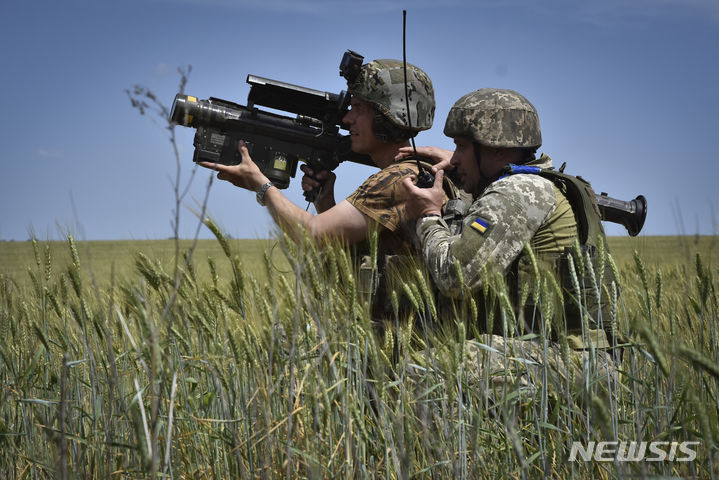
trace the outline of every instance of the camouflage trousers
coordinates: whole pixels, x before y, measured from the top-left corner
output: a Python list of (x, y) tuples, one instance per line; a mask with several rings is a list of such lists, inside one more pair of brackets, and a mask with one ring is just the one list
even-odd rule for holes
[(538, 339), (526, 340), (487, 334), (475, 339), (467, 340), (461, 352), (435, 349), (421, 352), (405, 367), (408, 379), (417, 384), (434, 384), (433, 379), (452, 379), (462, 386), (465, 392), (491, 399), (501, 398), (514, 391), (531, 395), (541, 387), (556, 392), (590, 392), (604, 398), (610, 392), (616, 391), (617, 373), (616, 361), (610, 352), (602, 349), (586, 350), (567, 349), (564, 355), (559, 344), (549, 341), (543, 342)]

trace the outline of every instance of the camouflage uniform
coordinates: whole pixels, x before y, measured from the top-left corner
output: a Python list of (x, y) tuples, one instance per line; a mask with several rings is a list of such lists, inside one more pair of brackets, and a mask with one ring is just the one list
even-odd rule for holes
[[(554, 252), (559, 253), (571, 245), (577, 234), (573, 213), (566, 198), (550, 180), (531, 174), (517, 174), (493, 182), (469, 208), (465, 217), (461, 234), (452, 236), (446, 223), (439, 217), (429, 217), (418, 224), (417, 232), (428, 267), (439, 288), (445, 295), (458, 296), (462, 290), (461, 281), (472, 290), (481, 288), (481, 270), (488, 266), (507, 273), (510, 266), (522, 252), (525, 244), (531, 243), (538, 233), (539, 237), (535, 243), (543, 253)], [(545, 155), (526, 165), (547, 168), (552, 166), (551, 159)], [(544, 236), (542, 231), (558, 224), (562, 228), (554, 230), (552, 236)], [(482, 220), (478, 229), (472, 226), (478, 219)], [(457, 261), (461, 267), (461, 278), (455, 266)]]
[[(416, 160), (404, 159), (388, 166), (371, 176), (354, 192), (347, 198), (348, 202), (373, 221), (378, 228), (377, 266), (370, 263), (369, 245), (365, 243), (358, 245), (357, 252), (361, 260), (359, 271), (360, 292), (367, 298), (372, 297), (372, 316), (379, 329), (384, 320), (391, 317), (392, 309), (388, 290), (392, 289), (397, 279), (407, 267), (416, 265), (413, 243), (415, 220), (407, 218), (405, 201), (402, 197), (403, 188), (401, 182), (410, 175), (416, 175), (418, 171)], [(445, 188), (454, 188), (450, 182)], [(449, 196), (454, 196), (455, 192), (451, 191)], [(449, 198), (445, 192), (445, 202)]]
[[(557, 275), (559, 284), (566, 288), (571, 274), (567, 259), (580, 236), (575, 213), (566, 195), (554, 182), (537, 174), (516, 174), (494, 181), (469, 208), (463, 221), (461, 233), (452, 235), (443, 218), (431, 217), (419, 223), (416, 230), (427, 266), (440, 291), (449, 297), (458, 297), (466, 287), (477, 293), (482, 287), (483, 269), (506, 276), (513, 306), (522, 326), (537, 332), (537, 306), (531, 302), (531, 296), (521, 305), (518, 296), (519, 285), (526, 285), (532, 268), (524, 249), (527, 244), (542, 266)], [(563, 311), (566, 318), (556, 318), (555, 323), (566, 324), (565, 333), (571, 346), (577, 349), (589, 348), (589, 338), (595, 347), (608, 348), (612, 343), (615, 328), (611, 323), (610, 305), (605, 295), (601, 301), (595, 296), (588, 273), (575, 271), (581, 286), (579, 292), (571, 290), (570, 295), (583, 298), (583, 316), (589, 313), (586, 328), (582, 328), (582, 315), (576, 302), (568, 300)], [(543, 155), (523, 166), (551, 168), (551, 158)], [(609, 287), (614, 280), (612, 272), (607, 269), (602, 282)], [(498, 322), (492, 329), (480, 324), (480, 330), (495, 333), (501, 332), (501, 326)], [(604, 236), (597, 218), (600, 235)], [(591, 239), (588, 243), (595, 244), (597, 239)], [(480, 308), (491, 308), (480, 304)]]
[[(372, 61), (362, 66), (357, 76), (347, 87), (351, 95), (371, 104), (377, 111), (373, 124), (373, 133), (383, 141), (402, 142), (423, 130), (430, 128), (433, 122), (435, 106), (433, 85), (424, 71), (408, 63), (406, 70), (402, 61), (390, 59), (381, 59)], [(347, 200), (361, 212), (382, 227), (379, 232), (379, 244), (381, 253), (392, 254), (405, 254), (411, 245), (412, 233), (415, 221), (407, 222), (404, 200), (399, 196), (401, 180), (418, 172), (416, 161), (412, 159), (405, 159), (388, 166), (368, 178)]]
[[(567, 186), (535, 173), (519, 173), (500, 177), (489, 184), (472, 203), (463, 219), (460, 233), (454, 233), (441, 217), (427, 217), (417, 223), (416, 232), (426, 264), (439, 290), (448, 297), (460, 297), (468, 289), (481, 297), (486, 270), (506, 276), (513, 307), (519, 320), (518, 327), (527, 326), (539, 332), (533, 316), (527, 320), (526, 305), (520, 305), (517, 292), (526, 256), (523, 251), (528, 244), (538, 260), (548, 260), (558, 274), (561, 263), (580, 237), (576, 213), (569, 201)], [(608, 347), (609, 343), (602, 324), (595, 324), (577, 335), (574, 329), (582, 327), (581, 313), (574, 318), (567, 317), (567, 345), (578, 350), (568, 353), (567, 360), (578, 369), (567, 364), (557, 344), (544, 337), (528, 340), (492, 335), (498, 331), (487, 325), (477, 325), (483, 334), (480, 338), (468, 341), (464, 349), (467, 379), (470, 384), (506, 382), (510, 379), (526, 386), (545, 366), (559, 378), (566, 378), (572, 371), (580, 373), (573, 380), (583, 383), (591, 377), (614, 379), (614, 365), (611, 353), (589, 347)], [(532, 104), (518, 93), (507, 90), (483, 89), (464, 96), (452, 107), (445, 126), (445, 135), (472, 139), (476, 153), (480, 145), (492, 148), (535, 149), (542, 144), (538, 116)], [(547, 155), (524, 163), (521, 167), (552, 168), (552, 161)], [(603, 233), (598, 217), (599, 212), (590, 211), (591, 223), (598, 226), (593, 232)], [(483, 343), (494, 346), (487, 348), (477, 346)], [(495, 306), (479, 305), (485, 310)]]
[(347, 198), (347, 201), (365, 215), (382, 227), (379, 232), (379, 249), (382, 254), (405, 254), (411, 249), (415, 220), (407, 218), (405, 203), (401, 195), (403, 191), (401, 182), (410, 175), (417, 175), (418, 171), (416, 161), (411, 159), (404, 159), (388, 166), (371, 176)]
[(509, 400), (518, 392), (521, 396), (534, 395), (540, 385), (545, 385), (548, 390), (571, 393), (580, 392), (588, 388), (605, 400), (609, 394), (617, 390), (615, 362), (608, 350), (568, 350), (564, 353), (558, 343), (545, 341), (540, 339), (528, 340), (489, 334), (484, 334), (464, 342), (464, 357), (460, 371), (453, 365), (454, 354), (451, 349), (441, 348), (416, 352), (406, 366), (405, 371), (415, 390), (423, 396), (432, 385), (432, 373), (459, 371), (465, 391), (478, 396), (485, 396), (493, 403), (502, 398)]
[[(401, 184), (403, 179), (418, 173), (416, 159), (405, 159), (387, 166), (367, 179), (347, 200), (351, 204), (374, 222), (378, 229), (378, 253), (376, 264), (371, 261), (369, 245), (366, 241), (356, 247), (360, 260), (360, 291), (372, 299), (373, 317), (377, 320), (387, 317), (386, 313), (390, 309), (386, 291), (387, 267), (390, 263), (394, 266), (410, 253), (415, 221), (407, 219)], [(390, 59), (381, 59), (372, 61), (362, 66), (356, 77), (348, 85), (348, 92), (354, 97), (369, 103), (376, 111), (372, 123), (373, 134), (379, 140), (400, 145), (419, 132), (431, 128), (434, 117), (435, 106), (433, 85), (426, 73), (413, 65)]]
[[(558, 258), (570, 248), (577, 237), (577, 225), (571, 205), (565, 196), (552, 181), (534, 174), (517, 174), (494, 181), (469, 208), (460, 234), (452, 235), (446, 222), (438, 217), (429, 217), (418, 224), (416, 229), (427, 266), (439, 290), (447, 296), (458, 297), (466, 287), (477, 293), (482, 289), (482, 270), (487, 268), (507, 276), (511, 294), (516, 286), (516, 271), (511, 271), (524, 258), (524, 245), (529, 244), (539, 260), (543, 257)], [(490, 332), (485, 325), (477, 325), (484, 334), (466, 342), (463, 366), (466, 385), (484, 392), (492, 398), (507, 385), (530, 393), (546, 377), (555, 388), (561, 389), (567, 380), (572, 388), (581, 390), (586, 384), (597, 384), (602, 392), (615, 391), (616, 373), (614, 360), (610, 350), (604, 349), (611, 345), (603, 328), (591, 328), (584, 333), (570, 329), (565, 332), (569, 349), (565, 357), (558, 343), (542, 337), (526, 340), (510, 337), (517, 332), (508, 332), (509, 336), (491, 334), (502, 331), (501, 321), (497, 321)], [(517, 309), (519, 323), (538, 331), (536, 319), (531, 313), (533, 306)], [(410, 366), (408, 373), (422, 386), (427, 364), (419, 356), (419, 363)], [(551, 159), (545, 155), (526, 165), (551, 168)], [(481, 318), (490, 306), (479, 304)]]

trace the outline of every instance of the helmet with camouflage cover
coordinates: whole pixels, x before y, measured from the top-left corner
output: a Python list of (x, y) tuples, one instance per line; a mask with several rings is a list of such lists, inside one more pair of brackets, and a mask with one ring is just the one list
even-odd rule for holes
[(515, 91), (502, 89), (484, 88), (465, 95), (456, 102), (449, 112), (444, 129), (445, 136), (454, 137), (460, 136), (469, 138), (481, 145), (497, 148), (538, 148), (542, 142), (538, 115), (534, 106), (523, 96)]
[(435, 108), (434, 91), (431, 81), (424, 71), (413, 65), (407, 63), (407, 87), (410, 117), (408, 122), (407, 113), (407, 104), (405, 96), (404, 70), (402, 61), (389, 59), (381, 59), (372, 61), (362, 66), (354, 81), (348, 86), (348, 90), (351, 95), (372, 104), (389, 122), (392, 126), (415, 134), (420, 131), (429, 129), (433, 121)]

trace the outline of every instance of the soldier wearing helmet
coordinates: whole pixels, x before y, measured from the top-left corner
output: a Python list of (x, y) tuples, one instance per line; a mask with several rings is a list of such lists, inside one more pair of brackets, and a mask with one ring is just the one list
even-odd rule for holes
[[(412, 65), (407, 65), (407, 90), (409, 102), (405, 101), (405, 88), (403, 63), (397, 60), (375, 60), (363, 66), (355, 80), (349, 86), (349, 92), (353, 98), (371, 104), (376, 111), (373, 121), (373, 127), (375, 134), (380, 140), (394, 143), (401, 142), (415, 136), (420, 131), (430, 129), (433, 120), (435, 105), (433, 88), (431, 82), (425, 73)], [(409, 104), (409, 116), (407, 110)]]
[(315, 239), (335, 238), (351, 244), (363, 241), (375, 224), (379, 224), (380, 244), (390, 251), (399, 250), (411, 244), (413, 226), (407, 226), (404, 204), (396, 193), (402, 179), (417, 172), (417, 167), (410, 162), (393, 163), (400, 147), (408, 145), (408, 139), (421, 131), (431, 127), (435, 106), (433, 86), (429, 78), (420, 68), (407, 64), (408, 103), (405, 99), (404, 71), (402, 62), (395, 60), (376, 60), (363, 65), (348, 90), (351, 95), (351, 108), (343, 119), (350, 132), (352, 151), (367, 154), (381, 170), (373, 175), (345, 200), (335, 204), (333, 188), (335, 177), (331, 172), (312, 172), (305, 164), (301, 167), (305, 173), (302, 184), (305, 190), (323, 187), (315, 202), (318, 215), (313, 215), (289, 201), (268, 179), (252, 161), (246, 147), (240, 142), (241, 164), (229, 166), (218, 164), (200, 163), (205, 167), (217, 170), (219, 179), (226, 180), (239, 187), (257, 192), (258, 201), (267, 207), (278, 225), (293, 234), (297, 225), (303, 226)]
[[(583, 180), (552, 169), (552, 160), (546, 155), (535, 158), (536, 149), (543, 144), (537, 111), (527, 99), (515, 91), (484, 88), (465, 95), (454, 104), (445, 123), (444, 133), (453, 139), (456, 147), (448, 166), (461, 187), (472, 196), (473, 200), (462, 220), (459, 234), (454, 234), (442, 217), (441, 183), (443, 172), (437, 172), (434, 189), (418, 189), (409, 178), (403, 182), (407, 190), (408, 215), (417, 219), (416, 232), (427, 265), (439, 290), (449, 297), (460, 296), (466, 286), (475, 293), (482, 291), (483, 269), (498, 272), (506, 278), (516, 315), (530, 330), (538, 325), (535, 305), (521, 304), (517, 294), (529, 264), (524, 247), (529, 244), (535, 257), (558, 273), (577, 242), (586, 252), (596, 252), (599, 241), (606, 244), (598, 210), (589, 184)], [(575, 348), (586, 348), (585, 339), (592, 338), (595, 346), (608, 346), (614, 337), (606, 307), (595, 298), (588, 331), (582, 330), (581, 314), (567, 305), (568, 338)], [(446, 155), (437, 150), (418, 149), (421, 155), (434, 155), (446, 167)], [(568, 280), (561, 277), (559, 285), (567, 286)], [(489, 333), (487, 326), (478, 325), (479, 329)], [(613, 276), (607, 275), (604, 282), (612, 282)], [(576, 298), (585, 293), (570, 292)]]
[[(433, 86), (425, 72), (411, 64), (407, 64), (407, 95), (409, 102), (405, 101), (405, 73), (401, 60), (381, 59), (364, 64), (355, 79), (347, 86), (351, 97), (351, 108), (342, 120), (349, 128), (352, 151), (370, 155), (375, 163), (381, 170), (367, 180), (345, 200), (365, 216), (383, 227), (380, 231), (380, 248), (385, 253), (397, 253), (409, 246), (412, 231), (405, 217), (404, 204), (397, 193), (402, 179), (417, 173), (416, 164), (410, 160), (395, 161), (399, 148), (409, 145), (408, 140), (432, 125), (435, 107)], [(318, 212), (327, 211), (335, 205), (333, 187), (335, 176), (330, 172), (313, 172), (304, 164), (301, 168), (305, 173), (302, 184), (305, 190), (321, 187), (320, 194), (315, 202)]]
[[(437, 203), (434, 189), (419, 190), (406, 180), (411, 197), (409, 215), (422, 217), (417, 226), (417, 232), (430, 268), (439, 289), (447, 295), (457, 295), (462, 289), (453, 264), (458, 259), (463, 267), (463, 280), (471, 288), (480, 287), (482, 267), (489, 265), (506, 273), (515, 259), (522, 253), (525, 243), (531, 242), (537, 234), (546, 248), (559, 249), (571, 246), (577, 235), (576, 222), (568, 201), (552, 182), (538, 175), (511, 175), (502, 177), (506, 166), (511, 164), (545, 168), (551, 167), (551, 159), (545, 155), (535, 159), (535, 152), (542, 142), (538, 116), (535, 107), (525, 98), (513, 90), (481, 89), (461, 97), (451, 108), (443, 132), (454, 140), (455, 149), (450, 162), (454, 176), (463, 190), (472, 195), (473, 201), (465, 216), (461, 236), (445, 238), (438, 234), (446, 227), (440, 215), (442, 205)], [(552, 240), (543, 240), (550, 219)], [(443, 177), (441, 170), (436, 177)]]

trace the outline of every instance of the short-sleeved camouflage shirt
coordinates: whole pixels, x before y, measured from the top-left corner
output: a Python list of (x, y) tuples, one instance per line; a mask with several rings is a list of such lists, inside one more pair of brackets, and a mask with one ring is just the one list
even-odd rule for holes
[(414, 221), (407, 218), (401, 183), (404, 178), (419, 173), (415, 160), (404, 160), (391, 164), (368, 178), (359, 188), (348, 197), (347, 201), (365, 215), (375, 221), (382, 227), (379, 232), (379, 247), (382, 253), (389, 254), (404, 254), (411, 248), (415, 225)]

